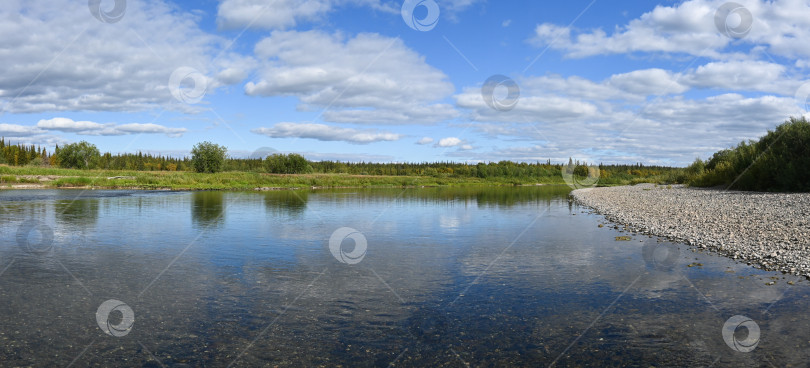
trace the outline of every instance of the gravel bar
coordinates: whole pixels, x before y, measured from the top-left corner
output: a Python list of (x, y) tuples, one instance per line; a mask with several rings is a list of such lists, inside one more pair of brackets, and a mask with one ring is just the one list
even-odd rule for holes
[(612, 222), (624, 225), (631, 231), (668, 238), (739, 260), (745, 261), (759, 268), (810, 277), (810, 193), (771, 193), (727, 191), (679, 186), (656, 186), (651, 183), (631, 186), (579, 189), (570, 193), (576, 202), (592, 208)]

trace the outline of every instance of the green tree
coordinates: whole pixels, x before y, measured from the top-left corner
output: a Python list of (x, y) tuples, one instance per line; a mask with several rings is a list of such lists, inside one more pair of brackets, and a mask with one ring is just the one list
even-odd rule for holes
[[(810, 123), (804, 118), (792, 118), (777, 127), (774, 131), (770, 131), (758, 141), (742, 142), (735, 148), (718, 151), (705, 163), (705, 167), (689, 183), (696, 186), (711, 186), (722, 185), (732, 189), (766, 191), (810, 191), (810, 173), (807, 169), (810, 165)], [(686, 171), (692, 170), (691, 166)]]
[(196, 172), (205, 173), (215, 173), (222, 170), (225, 159), (227, 148), (207, 141), (205, 141), (195, 145), (192, 149), (192, 166)]
[(85, 141), (66, 145), (60, 148), (55, 152), (60, 166), (65, 168), (88, 169), (93, 168), (97, 162), (100, 155), (99, 151), (96, 146)]
[(294, 154), (274, 154), (267, 157), (264, 161), (264, 167), (267, 172), (281, 174), (294, 174), (307, 173), (313, 171), (309, 161), (301, 155), (292, 153)]

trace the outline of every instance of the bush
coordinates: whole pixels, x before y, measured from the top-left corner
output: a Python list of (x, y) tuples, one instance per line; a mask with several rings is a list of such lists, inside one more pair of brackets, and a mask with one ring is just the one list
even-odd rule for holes
[(45, 162), (41, 156), (37, 156), (26, 164), (26, 166), (31, 167), (42, 167), (46, 166)]
[(60, 166), (66, 168), (87, 169), (94, 168), (100, 156), (99, 151), (96, 146), (85, 141), (81, 141), (81, 142), (69, 144), (57, 149), (55, 153)]
[(56, 187), (78, 187), (89, 186), (93, 184), (93, 180), (89, 178), (85, 177), (67, 177), (63, 178), (60, 178), (53, 182)]
[(807, 169), (810, 165), (810, 122), (803, 118), (792, 118), (770, 131), (757, 142), (741, 142), (736, 148), (719, 151), (705, 164), (703, 171), (697, 174), (688, 184), (697, 186), (711, 186), (722, 185), (739, 190), (776, 191), (810, 191), (810, 173)]
[(192, 150), (192, 166), (197, 173), (214, 173), (222, 171), (222, 169), (225, 159), (227, 148), (207, 141), (205, 141), (195, 145)]
[(295, 174), (308, 173), (312, 171), (312, 168), (308, 160), (307, 160), (302, 156), (298, 154), (274, 154), (269, 156), (265, 159), (263, 164), (266, 172), (280, 174)]

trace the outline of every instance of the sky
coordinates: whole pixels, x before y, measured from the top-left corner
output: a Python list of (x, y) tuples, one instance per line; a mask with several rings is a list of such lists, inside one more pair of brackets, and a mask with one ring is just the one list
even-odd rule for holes
[(682, 166), (743, 141), (757, 138), (792, 116), (807, 116), (810, 87), (810, 2), (797, 0), (751, 1), (588, 1), (396, 0), (3, 0), (0, 4), (0, 133), (7, 141), (48, 147), (86, 140), (106, 153), (141, 152), (177, 156), (187, 155), (194, 144), (207, 140), (227, 147), (232, 157), (261, 157), (273, 152), (299, 153), (311, 160), (386, 162), (452, 161), (474, 163), (506, 160), (567, 162), (569, 158), (594, 163), (637, 163)]

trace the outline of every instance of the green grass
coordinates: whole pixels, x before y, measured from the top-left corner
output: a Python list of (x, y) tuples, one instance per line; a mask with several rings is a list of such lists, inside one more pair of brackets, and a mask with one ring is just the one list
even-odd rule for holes
[[(59, 177), (54, 180), (41, 182), (46, 187), (66, 188), (71, 187), (85, 187), (117, 189), (159, 189), (182, 190), (253, 190), (257, 188), (298, 188), (321, 187), (389, 187), (489, 185), (502, 186), (545, 184), (565, 184), (561, 175), (530, 178), (495, 177), (491, 178), (461, 177), (450, 175), (399, 176), (336, 174), (272, 174), (253, 172), (230, 171), (212, 174), (191, 172), (102, 170), (86, 170), (34, 167), (13, 167), (0, 165), (0, 182), (4, 183), (39, 182), (34, 178), (24, 178), (20, 176), (46, 176)], [(610, 179), (601, 180), (597, 185), (606, 186), (634, 184), (640, 182), (666, 183), (666, 178), (662, 175), (643, 178), (630, 175), (613, 175)], [(116, 179), (107, 179), (112, 177), (124, 177)]]
[[(0, 176), (0, 183), (17, 183), (22, 182), (18, 177), (22, 175), (59, 176), (56, 180), (41, 182), (47, 187), (56, 187), (60, 188), (75, 187), (153, 189), (194, 190), (252, 190), (258, 188), (346, 187), (392, 187), (415, 186), (441, 186), (487, 184), (503, 185), (526, 184), (536, 184), (537, 180), (486, 180), (478, 178), (461, 178), (422, 176), (393, 176), (330, 174), (311, 174), (285, 175), (245, 172), (226, 172), (210, 174), (188, 172), (142, 171), (78, 170), (73, 169), (0, 166), (0, 173), (12, 174)], [(550, 179), (547, 183), (560, 183), (563, 181)], [(27, 182), (39, 182), (35, 179), (23, 179)], [(107, 179), (116, 176), (126, 177), (118, 179)]]
[(17, 177), (14, 175), (3, 175), (1, 176), (0, 177), (0, 183), (16, 183), (17, 181)]

